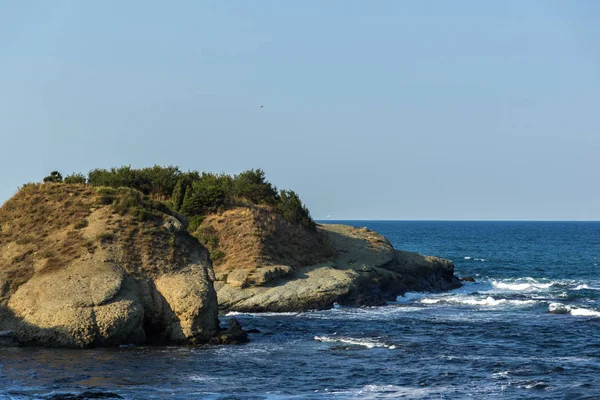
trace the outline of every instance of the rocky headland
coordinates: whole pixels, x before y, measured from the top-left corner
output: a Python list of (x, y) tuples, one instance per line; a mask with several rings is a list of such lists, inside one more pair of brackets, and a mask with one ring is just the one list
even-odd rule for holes
[[(395, 249), (385, 237), (368, 229), (336, 224), (318, 224), (316, 231), (298, 231), (284, 221), (271, 216), (270, 226), (275, 227), (271, 233), (260, 227), (257, 234), (237, 232), (243, 226), (261, 226), (260, 218), (265, 216), (264, 212), (247, 209), (235, 211), (237, 218), (245, 220), (246, 224), (232, 224), (239, 229), (227, 232), (217, 230), (221, 244), (237, 237), (236, 248), (244, 237), (259, 238), (263, 244), (262, 251), (241, 249), (237, 252), (260, 253), (259, 261), (238, 269), (227, 260), (223, 263), (215, 266), (215, 284), (221, 312), (235, 311), (242, 312), (286, 312), (330, 308), (335, 303), (348, 306), (383, 305), (408, 291), (426, 291), (437, 292), (461, 287), (460, 281), (454, 275), (454, 264), (448, 260)], [(299, 259), (301, 254), (305, 256), (304, 260)]]
[(316, 224), (310, 219), (296, 221), (284, 212), (277, 212), (274, 206), (246, 202), (220, 207), (191, 223), (167, 201), (157, 200), (133, 188), (115, 188), (53, 182), (26, 185), (0, 209), (0, 345), (12, 344), (78, 348), (127, 344), (172, 344), (237, 343), (245, 341), (245, 334), (237, 322), (232, 321), (228, 330), (219, 328), (218, 314), (231, 311), (248, 312), (302, 311), (332, 307), (335, 303), (354, 306), (383, 304), (408, 291), (443, 291), (461, 286), (450, 260), (396, 250), (385, 237), (367, 229), (340, 225)]

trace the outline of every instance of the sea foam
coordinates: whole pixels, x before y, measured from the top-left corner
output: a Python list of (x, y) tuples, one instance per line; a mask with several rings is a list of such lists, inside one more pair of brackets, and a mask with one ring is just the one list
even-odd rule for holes
[(570, 306), (562, 303), (549, 303), (549, 312), (555, 314), (569, 314), (575, 316), (600, 317), (600, 311), (585, 308), (577, 307)]
[(382, 342), (367, 338), (357, 338), (338, 336), (315, 336), (314, 340), (321, 342), (343, 343), (351, 345), (362, 346), (369, 348), (381, 348), (396, 349), (396, 345), (390, 345)]
[(425, 304), (451, 303), (478, 306), (504, 306), (508, 305), (513, 306), (526, 306), (536, 304), (537, 300), (520, 300), (498, 299), (491, 296), (484, 298), (480, 298), (472, 296), (457, 296), (455, 297), (427, 298), (421, 299), (420, 302)]

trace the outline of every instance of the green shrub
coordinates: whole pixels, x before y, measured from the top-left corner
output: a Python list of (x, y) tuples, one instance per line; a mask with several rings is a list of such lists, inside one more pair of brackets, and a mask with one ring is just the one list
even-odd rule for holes
[(42, 251), (40, 255), (43, 258), (52, 258), (56, 256), (56, 252), (52, 250), (47, 249), (47, 250)]
[(272, 205), (276, 203), (278, 197), (277, 190), (273, 185), (266, 180), (264, 171), (260, 169), (252, 169), (243, 172), (235, 176), (232, 181), (232, 195), (241, 198), (246, 199), (256, 204), (265, 204)]
[(82, 229), (88, 226), (88, 220), (86, 219), (84, 219), (78, 222), (74, 225), (74, 229)]
[(121, 215), (124, 215), (136, 208), (142, 208), (144, 203), (143, 198), (143, 194), (137, 190), (124, 187), (122, 187), (117, 190), (117, 194), (113, 203), (113, 209)]
[(69, 175), (64, 178), (64, 183), (69, 184), (85, 184), (86, 182), (86, 178), (83, 174), (79, 173), (74, 173), (70, 175)]
[[(276, 187), (266, 180), (263, 169), (253, 169), (242, 172), (234, 176), (193, 171), (183, 172), (176, 166), (155, 166), (136, 170), (130, 166), (107, 169), (94, 169), (89, 172), (87, 182), (93, 186), (98, 186), (98, 204), (103, 205), (112, 204), (114, 211), (120, 214), (131, 213), (139, 220), (144, 221), (155, 215), (154, 210), (170, 214), (173, 209), (183, 214), (190, 220), (189, 232), (195, 232), (205, 215), (236, 205), (266, 205), (293, 224), (299, 224), (309, 229), (315, 229), (315, 225), (308, 210), (295, 192), (288, 190), (277, 191)], [(85, 183), (86, 179), (82, 174), (73, 174), (64, 179), (69, 183)], [(53, 171), (49, 177), (45, 178), (45, 182), (61, 182), (63, 177), (57, 171)]]
[(179, 211), (182, 207), (185, 195), (188, 185), (183, 178), (180, 178), (176, 185), (174, 190), (172, 194), (172, 199), (173, 207), (175, 211)]
[(101, 243), (111, 242), (113, 241), (115, 236), (113, 232), (107, 231), (98, 235), (98, 239), (99, 239)]
[(216, 211), (225, 204), (226, 196), (226, 191), (221, 182), (215, 175), (203, 174), (203, 176), (199, 181), (193, 182), (192, 186), (187, 187), (180, 211), (187, 216), (201, 215), (205, 215)]
[(212, 250), (213, 250), (219, 245), (219, 240), (218, 236), (214, 228), (210, 227), (204, 227), (199, 229), (195, 231), (194, 235), (199, 241), (203, 245)]
[(287, 221), (293, 224), (300, 224), (306, 228), (314, 230), (316, 226), (306, 206), (302, 202), (299, 196), (293, 190), (281, 190), (276, 207), (277, 212), (281, 214)]
[(187, 220), (189, 221), (188, 231), (192, 233), (196, 231), (199, 227), (203, 221), (205, 217), (202, 215), (196, 215), (191, 217)]
[(215, 250), (210, 252), (210, 257), (214, 264), (218, 265), (219, 264), (222, 262), (226, 254), (222, 251), (220, 250)]
[(137, 206), (135, 206), (131, 208), (130, 207), (129, 212), (134, 218), (140, 222), (142, 222), (150, 220), (154, 215), (155, 214), (150, 211), (145, 209)]
[(113, 203), (116, 197), (117, 193), (115, 189), (107, 187), (101, 187), (96, 189), (96, 192), (98, 195), (97, 201), (99, 205), (108, 205)]
[(44, 177), (43, 182), (46, 183), (59, 183), (63, 181), (63, 178), (61, 173), (57, 171), (52, 171), (49, 176)]

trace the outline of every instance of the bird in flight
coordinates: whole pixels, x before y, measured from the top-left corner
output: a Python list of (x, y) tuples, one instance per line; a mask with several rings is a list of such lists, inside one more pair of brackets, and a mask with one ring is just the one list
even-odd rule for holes
[(261, 104), (258, 106), (262, 109), (264, 107), (263, 104)]

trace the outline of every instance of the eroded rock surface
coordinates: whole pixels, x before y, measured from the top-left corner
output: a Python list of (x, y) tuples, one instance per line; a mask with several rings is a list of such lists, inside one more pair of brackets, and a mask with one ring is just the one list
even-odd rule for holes
[[(180, 218), (150, 208), (141, 220), (126, 212), (118, 213), (111, 206), (98, 201), (95, 189), (74, 185), (39, 185), (25, 188), (0, 209), (0, 224), (3, 228), (0, 237), (0, 314), (0, 331), (13, 331), (12, 337), (19, 343), (57, 347), (77, 347), (110, 346), (133, 343), (207, 343), (218, 331), (217, 302), (212, 280), (214, 276), (207, 250), (186, 232)], [(139, 196), (135, 193), (112, 191), (113, 196)]]
[(384, 236), (365, 228), (361, 229), (343, 225), (319, 225), (318, 230), (327, 236), (329, 243), (335, 251), (335, 255), (328, 261), (313, 265), (296, 268), (291, 268), (275, 280), (251, 280), (250, 277), (260, 272), (264, 267), (253, 270), (247, 268), (227, 274), (217, 274), (215, 285), (219, 301), (219, 308), (223, 311), (257, 312), (272, 311), (300, 311), (330, 307), (335, 303), (350, 305), (381, 305), (408, 291), (442, 291), (459, 287), (461, 282), (454, 275), (454, 266), (451, 261), (435, 257), (396, 250)]

